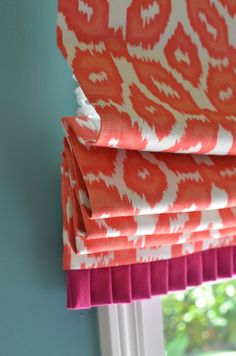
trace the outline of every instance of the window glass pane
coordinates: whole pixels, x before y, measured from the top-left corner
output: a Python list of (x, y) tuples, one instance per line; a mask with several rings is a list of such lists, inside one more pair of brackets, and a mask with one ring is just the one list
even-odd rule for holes
[(166, 348), (166, 355), (171, 356), (211, 356), (215, 355), (220, 356), (236, 356), (236, 280), (230, 280), (230, 281), (213, 284), (208, 284), (201, 287), (193, 288), (187, 291), (170, 294), (162, 298), (163, 306), (164, 324)]

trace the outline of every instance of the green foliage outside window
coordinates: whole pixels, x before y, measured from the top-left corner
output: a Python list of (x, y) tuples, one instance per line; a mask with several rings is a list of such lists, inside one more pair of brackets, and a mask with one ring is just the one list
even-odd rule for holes
[(163, 304), (164, 324), (166, 344), (166, 352), (167, 356), (206, 356), (210, 355), (225, 356), (236, 356), (236, 279), (216, 284), (208, 284), (202, 287), (193, 288), (185, 292), (179, 292), (163, 297)]

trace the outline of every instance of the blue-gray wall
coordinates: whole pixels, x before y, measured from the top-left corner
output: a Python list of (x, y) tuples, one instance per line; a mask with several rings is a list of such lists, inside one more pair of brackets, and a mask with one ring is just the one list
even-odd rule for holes
[(96, 311), (74, 312), (65, 310), (65, 279), (61, 267), (62, 244), (61, 231), (60, 184), (59, 168), (62, 145), (62, 131), (59, 119), (64, 115), (72, 115), (75, 111), (75, 100), (73, 96), (73, 84), (70, 71), (57, 49), (55, 36), (57, 8), (56, 0), (0, 0), (0, 127), (0, 207), (0, 356), (99, 356), (99, 341)]

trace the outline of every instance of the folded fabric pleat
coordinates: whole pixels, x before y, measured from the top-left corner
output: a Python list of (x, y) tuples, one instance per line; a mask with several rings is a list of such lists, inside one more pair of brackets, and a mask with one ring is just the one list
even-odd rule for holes
[[(142, 152), (138, 158), (135, 151), (127, 151), (122, 159), (117, 158), (122, 150), (101, 148), (87, 148), (79, 143), (71, 132), (67, 133), (63, 162), (62, 176), (64, 224), (64, 243), (66, 247), (64, 255), (64, 265), (65, 269), (105, 267), (138, 263), (188, 255), (190, 253), (205, 250), (209, 248), (232, 245), (236, 243), (235, 209), (236, 195), (236, 181), (234, 177), (236, 170), (236, 157), (226, 157), (183, 155), (176, 155), (173, 161), (172, 154)], [(134, 235), (121, 236), (125, 230), (122, 224), (123, 231), (119, 231), (119, 221), (132, 218), (128, 215), (133, 213), (132, 217), (137, 226)], [(137, 223), (136, 216), (147, 217), (146, 224), (149, 229), (149, 235), (143, 235), (143, 231)], [(89, 238), (85, 231), (85, 220), (94, 221), (93, 238)], [(110, 215), (116, 220), (117, 228), (109, 226)], [(145, 188), (141, 183), (147, 176), (152, 178)], [(125, 159), (131, 160), (124, 175)], [(103, 226), (104, 230), (96, 236), (99, 226)], [(184, 224), (191, 220), (190, 226)], [(167, 234), (161, 234), (164, 228)], [(151, 234), (150, 228), (156, 233)], [(163, 218), (167, 224), (162, 224)], [(138, 176), (143, 173), (146, 177)], [(91, 154), (92, 149), (95, 158)], [(142, 167), (142, 173), (138, 167)]]
[(132, 265), (131, 272), (131, 276), (132, 296), (132, 300), (134, 300), (150, 298), (151, 292), (151, 286), (150, 269), (150, 265), (151, 264), (148, 263), (144, 264), (136, 264)]
[(151, 272), (151, 294), (154, 295), (159, 295), (168, 293), (169, 273), (169, 265), (168, 260), (164, 260), (162, 261), (151, 262), (150, 264)]
[(234, 267), (233, 266), (233, 257), (232, 248), (228, 247), (223, 247), (225, 248), (219, 249), (217, 251), (217, 258), (218, 263), (217, 265), (218, 267), (217, 271), (218, 273), (218, 277), (223, 277), (221, 278), (232, 276)]
[(203, 256), (204, 252), (199, 252), (191, 255), (187, 256), (187, 285), (190, 286), (196, 286), (201, 284), (203, 280)]
[(236, 253), (236, 247), (231, 247), (212, 249), (199, 253), (194, 253), (186, 257), (181, 257), (168, 260), (124, 266), (86, 270), (70, 270), (66, 272), (67, 284), (67, 309), (81, 309), (101, 305), (106, 305), (114, 303), (129, 303), (135, 300), (151, 298), (153, 296), (166, 294), (170, 292), (184, 290), (189, 287), (198, 286), (205, 282), (215, 281), (224, 278), (230, 278), (235, 273), (236, 263), (235, 255)]
[(181, 257), (183, 258), (173, 258), (168, 261), (169, 267), (169, 272), (168, 287), (169, 291), (174, 291), (179, 290), (186, 289), (187, 285), (187, 261), (185, 256)]
[(115, 267), (111, 268), (112, 274), (112, 291), (113, 301), (114, 303), (131, 302), (132, 300), (132, 295), (131, 274), (131, 265), (126, 265), (128, 266), (123, 266)]
[(202, 253), (203, 265), (203, 277), (205, 281), (212, 281), (216, 280), (218, 271), (217, 270), (218, 267), (217, 262), (217, 251), (213, 249), (209, 249), (211, 250), (204, 251), (203, 255)]
[(67, 302), (68, 308), (79, 309), (84, 309), (88, 308), (92, 305), (91, 303), (90, 274), (90, 270), (71, 270), (70, 273), (66, 273), (67, 289)]
[(101, 295), (103, 300), (102, 304), (111, 304), (113, 300), (112, 295), (111, 269), (101, 269), (97, 268), (99, 269), (91, 269), (90, 275), (91, 291), (91, 303), (95, 304), (101, 304)]
[(233, 274), (236, 274), (236, 250), (234, 247), (233, 252)]
[(68, 130), (68, 135), (65, 144), (65, 158), (68, 164), (74, 158), (74, 170), (83, 176), (83, 187), (80, 187), (80, 181), (76, 178), (82, 204), (87, 209), (90, 219), (104, 218), (104, 216), (115, 217), (155, 214), (186, 211), (188, 212), (227, 208), (236, 206), (236, 157), (232, 156), (223, 157), (217, 156), (184, 155), (182, 154), (174, 155), (166, 153), (142, 152), (86, 146), (80, 144), (72, 132)]

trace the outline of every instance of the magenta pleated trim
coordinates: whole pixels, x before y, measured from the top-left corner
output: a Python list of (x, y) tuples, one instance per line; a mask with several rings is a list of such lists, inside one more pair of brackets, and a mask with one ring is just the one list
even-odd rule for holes
[(177, 291), (184, 290), (189, 287), (201, 285), (204, 282), (215, 281), (219, 279), (232, 277), (236, 272), (236, 247), (231, 246), (194, 253), (187, 256), (161, 261), (136, 264), (125, 266), (84, 270), (70, 270), (66, 271), (67, 288), (67, 309), (85, 309), (97, 306), (113, 304), (114, 303), (129, 303), (135, 300), (146, 299), (156, 295), (162, 295), (172, 291)]

